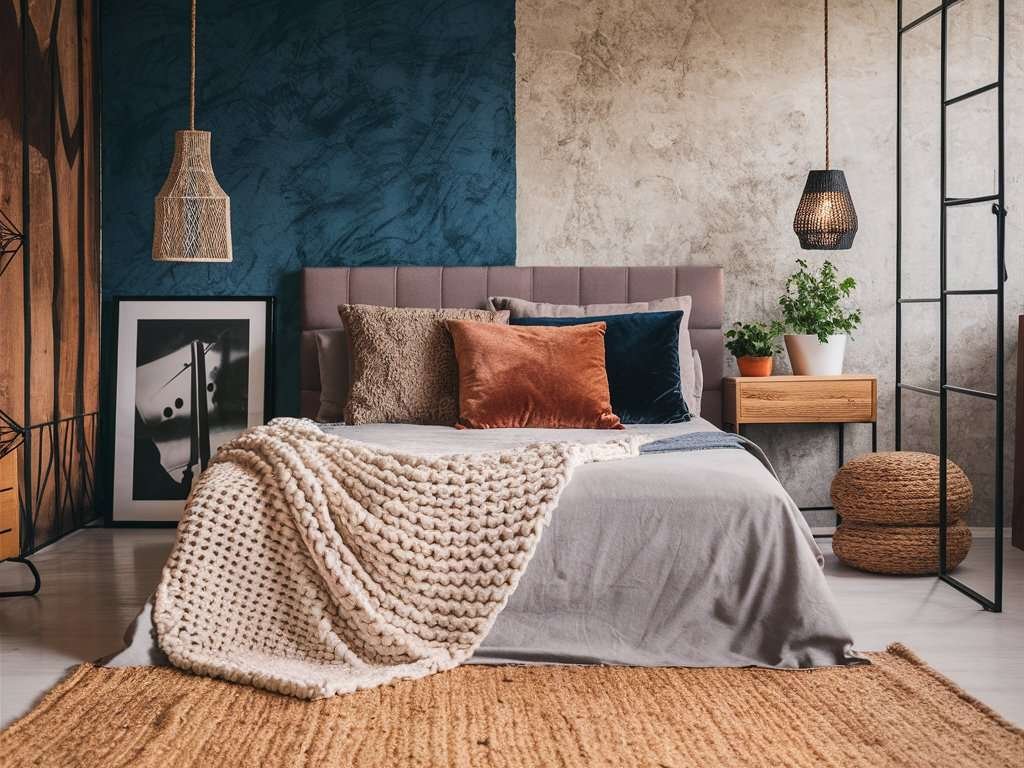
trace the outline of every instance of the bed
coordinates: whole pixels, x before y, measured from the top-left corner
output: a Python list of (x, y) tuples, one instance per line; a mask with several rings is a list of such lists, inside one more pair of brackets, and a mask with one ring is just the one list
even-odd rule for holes
[[(821, 554), (801, 513), (766, 465), (746, 450), (721, 449), (649, 454), (579, 467), (564, 491), (526, 572), (470, 663), (582, 663), (799, 668), (857, 662), (852, 641), (821, 571)], [(309, 268), (302, 273), (301, 414), (311, 418), (320, 406), (320, 382), (315, 337), (319, 330), (339, 327), (337, 304), (350, 303), (429, 307), (482, 307), (490, 294), (557, 303), (613, 303), (692, 294), (691, 337), (704, 369), (701, 415), (688, 423), (629, 426), (626, 430), (657, 439), (699, 432), (717, 432), (721, 414), (723, 280), (720, 267), (626, 268), (397, 268)], [(544, 441), (598, 442), (610, 438), (605, 431), (525, 429), (475, 430), (396, 424), (332, 425), (321, 428), (340, 437), (421, 456), (486, 453)], [(131, 634), (131, 646), (111, 664), (164, 663), (152, 640), (148, 608)]]

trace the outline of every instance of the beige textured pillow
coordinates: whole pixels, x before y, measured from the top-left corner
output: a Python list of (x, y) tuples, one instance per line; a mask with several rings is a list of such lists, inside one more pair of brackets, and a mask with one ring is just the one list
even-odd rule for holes
[(648, 312), (683, 311), (679, 335), (679, 358), (682, 393), (690, 410), (698, 416), (701, 391), (696, 387), (694, 362), (688, 324), (692, 307), (692, 296), (683, 296), (639, 302), (577, 305), (569, 305), (534, 302), (512, 297), (491, 296), (488, 301), (492, 309), (499, 310), (510, 310), (512, 318), (545, 317), (578, 317), (627, 314)]
[(352, 383), (344, 411), (347, 424), (378, 423), (401, 423), (453, 425), (458, 421), (458, 372), (452, 340), (444, 324), (448, 319), (508, 324), (509, 312), (467, 309), (430, 309), (398, 308), (364, 305), (341, 305), (338, 311), (349, 339), (352, 368)]

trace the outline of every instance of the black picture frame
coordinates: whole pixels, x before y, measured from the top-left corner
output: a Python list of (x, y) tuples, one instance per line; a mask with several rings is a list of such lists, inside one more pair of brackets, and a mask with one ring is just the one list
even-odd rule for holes
[[(261, 315), (264, 327), (263, 340), (262, 403), (260, 424), (273, 419), (274, 389), (276, 300), (274, 296), (264, 295), (219, 296), (215, 295), (191, 296), (167, 295), (117, 295), (110, 299), (110, 343), (107, 347), (107, 363), (110, 374), (106, 376), (107, 382), (103, 424), (102, 450), (104, 470), (104, 524), (109, 527), (140, 528), (175, 528), (179, 519), (134, 519), (117, 513), (118, 498), (115, 470), (118, 465), (118, 391), (122, 380), (119, 360), (124, 319), (122, 308), (128, 302), (155, 304), (177, 303), (190, 304), (259, 303), (263, 305)], [(212, 322), (219, 318), (212, 316), (208, 319)], [(255, 426), (255, 421), (245, 426)]]

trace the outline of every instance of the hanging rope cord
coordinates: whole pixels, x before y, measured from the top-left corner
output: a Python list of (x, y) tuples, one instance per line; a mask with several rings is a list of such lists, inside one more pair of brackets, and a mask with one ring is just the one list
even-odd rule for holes
[(196, 0), (191, 0), (191, 11), (190, 64), (190, 91), (189, 114), (189, 126), (190, 130), (195, 130), (196, 79)]
[[(828, 155), (828, 0), (825, 0), (825, 170), (827, 171), (830, 167), (828, 163), (829, 160)], [(196, 0), (193, 0), (194, 8)]]

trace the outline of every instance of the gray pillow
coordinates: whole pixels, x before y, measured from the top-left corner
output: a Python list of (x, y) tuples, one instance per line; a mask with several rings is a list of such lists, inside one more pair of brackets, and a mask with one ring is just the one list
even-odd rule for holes
[(489, 300), (490, 308), (497, 310), (509, 310), (512, 318), (545, 317), (577, 317), (671, 311), (683, 311), (683, 318), (680, 324), (679, 343), (679, 358), (682, 393), (689, 409), (695, 414), (699, 414), (700, 390), (696, 387), (694, 362), (688, 324), (692, 306), (692, 296), (683, 296), (639, 302), (577, 305), (555, 304), (529, 301), (513, 297), (491, 296)]
[(695, 372), (695, 382), (693, 398), (693, 403), (688, 401), (687, 404), (695, 416), (701, 416), (700, 412), (704, 382), (701, 360), (698, 350), (693, 349), (693, 360)]
[(343, 413), (349, 377), (347, 347), (348, 342), (344, 331), (339, 328), (316, 331), (315, 335), (321, 387), (320, 404), (316, 417), (319, 422), (339, 422), (343, 420)]
[(365, 305), (341, 305), (339, 311), (343, 326), (348, 336), (352, 374), (352, 382), (344, 409), (345, 422), (349, 424), (376, 423), (401, 423), (453, 425), (459, 420), (458, 372), (452, 339), (444, 322), (453, 319), (508, 324), (509, 312), (468, 309), (431, 309), (399, 308)]

